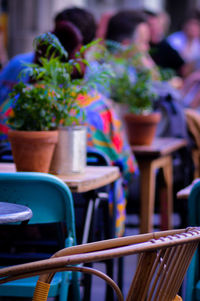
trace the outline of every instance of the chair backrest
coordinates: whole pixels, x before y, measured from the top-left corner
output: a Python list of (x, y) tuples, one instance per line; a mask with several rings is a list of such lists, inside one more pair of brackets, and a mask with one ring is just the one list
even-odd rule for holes
[(188, 223), (192, 225), (190, 226), (200, 226), (200, 181), (196, 183), (195, 183), (190, 193), (188, 200)]
[(87, 147), (87, 165), (96, 166), (107, 166), (111, 165), (111, 162), (107, 155), (103, 152), (93, 147)]
[[(186, 300), (190, 300), (194, 301), (198, 300), (196, 297), (196, 286), (198, 281), (199, 283), (200, 279), (200, 275), (199, 258), (199, 253), (200, 251), (198, 247), (198, 251), (196, 251), (195, 255), (193, 258), (188, 270), (186, 280)], [(192, 189), (188, 198), (188, 204), (187, 208), (188, 218), (188, 223), (192, 226), (200, 226), (200, 182), (196, 182), (198, 183), (195, 183)]]
[(0, 143), (0, 162), (13, 162), (13, 157), (11, 148), (10, 144), (6, 143)]
[[(119, 301), (124, 300), (121, 292), (118, 286), (106, 275), (101, 272), (81, 266), (79, 267), (73, 266), (77, 264), (92, 262), (118, 257), (134, 254), (141, 254), (137, 269), (132, 281), (126, 301), (150, 301), (161, 300), (170, 301), (174, 300), (183, 280), (185, 274), (191, 259), (197, 247), (200, 240), (200, 228), (190, 228), (183, 230), (175, 230), (125, 237), (77, 246), (61, 250), (55, 254), (52, 258), (43, 261), (16, 266), (0, 270), (0, 284), (5, 282), (24, 277), (29, 277), (36, 274), (42, 274), (39, 279), (33, 300), (46, 300), (48, 294), (49, 284), (55, 272), (66, 270), (79, 270), (85, 272), (94, 274), (100, 277), (110, 284), (117, 294)], [(42, 299), (39, 292), (41, 289), (46, 292), (46, 297)]]
[[(20, 225), (20, 229), (15, 226), (10, 225), (6, 227), (6, 232), (4, 228), (6, 226), (1, 226), (1, 233), (7, 233), (5, 237), (1, 237), (1, 241), (3, 239), (5, 248), (0, 250), (1, 252), (0, 257), (4, 264), (23, 262), (34, 259), (46, 258), (60, 248), (70, 246), (76, 244), (74, 209), (73, 201), (71, 193), (67, 185), (56, 177), (45, 173), (27, 172), (20, 172), (16, 173), (0, 173), (0, 201), (25, 205), (31, 209), (34, 214), (29, 222), (28, 227)], [(38, 237), (37, 233), (33, 236), (32, 230), (25, 230), (35, 224), (41, 224)], [(11, 254), (9, 250), (10, 250), (13, 244), (19, 250), (23, 248), (20, 252), (21, 255)], [(48, 224), (54, 224), (58, 226), (53, 227), (53, 233), (46, 234), (47, 228), (51, 232), (52, 228), (49, 228)], [(35, 256), (33, 252), (33, 245), (35, 248)], [(16, 233), (12, 240), (12, 233)], [(47, 224), (45, 230), (43, 225)], [(11, 236), (11, 242), (9, 239)], [(13, 227), (15, 228), (13, 232)]]
[(70, 230), (68, 231), (74, 235), (75, 233), (75, 229), (74, 212), (73, 201), (71, 193), (69, 189), (66, 184), (55, 176), (43, 173), (29, 172), (20, 172), (16, 173), (0, 173), (0, 201), (4, 202), (8, 202), (25, 205), (31, 209), (33, 213), (33, 216), (29, 222), (29, 224), (36, 224), (60, 222), (62, 221), (66, 222)]

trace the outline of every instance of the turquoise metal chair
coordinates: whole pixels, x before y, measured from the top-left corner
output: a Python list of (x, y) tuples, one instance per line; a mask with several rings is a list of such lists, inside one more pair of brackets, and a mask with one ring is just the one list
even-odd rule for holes
[[(62, 225), (66, 225), (65, 234), (66, 232), (64, 246), (67, 247), (76, 245), (75, 223), (74, 214), (74, 207), (71, 193), (67, 185), (56, 177), (48, 174), (31, 172), (20, 172), (16, 173), (0, 173), (0, 201), (26, 205), (28, 207), (32, 210), (33, 216), (29, 222), (30, 225), (39, 224), (62, 223)], [(72, 287), (73, 300), (80, 300), (78, 277), (76, 272), (64, 272), (58, 274), (52, 284), (53, 285), (49, 293), (49, 297), (59, 296), (59, 301), (65, 301), (68, 299), (69, 287)], [(37, 282), (37, 277), (31, 277), (33, 278), (17, 280), (1, 286), (0, 289), (0, 296), (31, 297), (33, 294), (35, 286)], [(16, 225), (17, 227), (21, 227), (21, 225)]]
[[(200, 249), (198, 248), (192, 260), (187, 273), (186, 278), (186, 293), (185, 300), (188, 301), (196, 301), (200, 300), (200, 263), (199, 259), (200, 253)], [(189, 196), (188, 201), (188, 224), (191, 226), (200, 226), (200, 182), (197, 182), (193, 187)]]

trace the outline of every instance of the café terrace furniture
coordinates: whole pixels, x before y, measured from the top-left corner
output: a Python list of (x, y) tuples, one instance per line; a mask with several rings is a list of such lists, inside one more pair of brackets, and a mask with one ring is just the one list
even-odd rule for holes
[[(181, 201), (182, 201), (187, 198), (187, 223), (190, 223), (191, 225), (200, 226), (200, 178), (197, 178), (188, 186), (181, 190), (177, 193), (177, 198)], [(186, 280), (185, 290), (186, 300), (189, 300), (196, 301), (200, 300), (200, 273), (199, 262), (200, 258), (199, 247), (198, 250), (193, 257), (187, 273)]]
[[(63, 181), (70, 188), (71, 192), (82, 193), (93, 191), (104, 186), (112, 183), (116, 181), (120, 176), (120, 172), (118, 167), (112, 166), (87, 166), (85, 173), (81, 174), (67, 175), (56, 175), (59, 179)], [(84, 228), (83, 239), (82, 243), (88, 242), (89, 230), (91, 224), (92, 214), (93, 209), (96, 205), (97, 200), (91, 198), (88, 203), (88, 207), (87, 214), (86, 223)], [(5, 172), (5, 173), (10, 172), (16, 172), (15, 163), (0, 163), (0, 173)], [(113, 213), (116, 209), (114, 203), (113, 205)], [(113, 214), (113, 218), (115, 218), (114, 213)], [(114, 227), (114, 222), (112, 226)], [(114, 233), (114, 228), (113, 230)]]
[(30, 220), (32, 216), (32, 212), (31, 209), (26, 206), (21, 205), (17, 204), (10, 203), (4, 202), (0, 202), (0, 224), (6, 224), (11, 223), (28, 221)]
[(91, 243), (60, 250), (49, 259), (37, 262), (0, 269), (0, 284), (20, 278), (27, 277), (34, 275), (40, 275), (34, 294), (33, 301), (46, 301), (48, 296), (48, 291), (55, 273), (59, 271), (69, 271), (67, 270), (78, 271), (93, 274), (101, 278), (111, 285), (117, 296), (119, 301), (125, 300), (119, 288), (113, 280), (105, 274), (95, 269), (89, 269), (79, 264), (91, 262), (95, 262), (106, 259), (136, 254), (140, 254), (136, 271), (133, 277), (126, 300), (129, 301), (156, 301), (161, 300), (165, 301), (182, 300), (177, 294), (179, 290), (191, 260), (200, 240), (200, 228), (188, 228), (186, 229), (165, 231), (125, 237)]
[[(12, 203), (28, 206), (32, 211), (33, 215), (28, 224), (25, 226), (27, 230), (34, 225), (48, 226), (54, 222), (57, 226), (57, 239), (56, 241), (58, 245), (57, 250), (63, 245), (69, 247), (76, 244), (74, 208), (71, 192), (67, 186), (60, 180), (56, 177), (45, 173), (23, 172), (8, 172), (6, 173), (0, 172), (0, 200), (4, 200), (7, 204)], [(12, 251), (7, 254), (9, 263), (13, 260), (23, 260), (21, 262), (37, 260), (50, 257), (53, 254), (49, 252), (50, 245), (48, 243), (48, 250), (40, 248), (40, 252), (35, 252), (33, 238), (34, 233), (30, 230), (28, 241), (23, 238), (19, 240), (14, 233), (23, 231), (22, 224), (13, 226), (16, 228), (9, 229), (12, 231), (11, 241), (7, 242), (11, 247)], [(77, 273), (65, 272), (63, 273), (58, 273), (55, 278), (50, 293), (51, 297), (59, 296), (59, 301), (66, 301), (70, 284), (73, 286), (75, 294), (74, 300), (80, 300), (79, 291), (79, 285), (77, 277)], [(10, 282), (0, 287), (0, 296), (15, 297), (32, 297), (37, 278), (30, 278), (28, 279), (22, 279), (16, 282)], [(47, 236), (43, 234), (42, 239), (43, 244), (48, 240)], [(2, 237), (0, 237), (2, 248), (5, 243)], [(39, 241), (36, 241), (37, 250)], [(13, 252), (16, 247), (16, 254)], [(63, 238), (61, 243), (61, 235)], [(22, 258), (19, 257), (21, 253)]]
[[(96, 228), (92, 226), (96, 223), (94, 220), (96, 216), (95, 212), (97, 212), (99, 204), (99, 200), (96, 196), (95, 190), (110, 184), (112, 185), (120, 176), (120, 172), (118, 167), (112, 166), (87, 166), (85, 173), (81, 174), (67, 175), (57, 175), (57, 177), (65, 183), (70, 188), (71, 192), (80, 193), (87, 193), (88, 205), (85, 219), (85, 223), (83, 226), (83, 234), (82, 243), (85, 243), (89, 241), (91, 235), (93, 239), (93, 232)], [(112, 215), (109, 219), (108, 229), (109, 233), (109, 238), (115, 237), (116, 205), (114, 201), (112, 208)], [(0, 163), (0, 172), (16, 172), (15, 163)], [(112, 300), (113, 293), (108, 286), (106, 292), (108, 299)], [(122, 275), (120, 275), (120, 263), (119, 261), (118, 276), (120, 286), (122, 286)], [(109, 274), (112, 275), (113, 273), (113, 267), (110, 267), (110, 271)], [(90, 294), (90, 288), (85, 290), (86, 294)], [(89, 300), (89, 295), (86, 295), (85, 300)], [(87, 279), (87, 285), (90, 287), (89, 281), (91, 280)]]
[(163, 173), (164, 185), (159, 188), (162, 194), (161, 207), (161, 230), (172, 229), (173, 198), (173, 171), (172, 156), (174, 152), (186, 146), (187, 144), (186, 140), (182, 139), (174, 138), (155, 138), (151, 146), (141, 146), (135, 145), (131, 147), (135, 155), (138, 162), (141, 175), (141, 186), (140, 191), (141, 207), (140, 218), (141, 216), (140, 227), (140, 233), (152, 232), (153, 225), (152, 221), (153, 217), (155, 201), (156, 171), (161, 169)]
[[(112, 185), (114, 190), (114, 182), (120, 178), (120, 172), (118, 167), (112, 166), (87, 166), (85, 173), (77, 175), (78, 174), (70, 175), (56, 175), (67, 184), (72, 192), (80, 193), (84, 193), (88, 201), (86, 217), (85, 218), (85, 224), (83, 228), (83, 232), (82, 241), (83, 244), (89, 241), (93, 241), (95, 238), (95, 232), (98, 213), (99, 208), (101, 200), (99, 198), (96, 192), (97, 189), (103, 187), (107, 185)], [(116, 237), (115, 225), (116, 221), (116, 204), (114, 201), (112, 208), (112, 214), (108, 216), (107, 221), (107, 225), (105, 225), (108, 238), (112, 238)], [(119, 259), (118, 266), (118, 273), (117, 271), (118, 282), (121, 288), (123, 285), (122, 272), (123, 266), (122, 268), (123, 263)], [(106, 261), (105, 264), (110, 276), (112, 276), (114, 272), (114, 265), (113, 261)], [(108, 285), (106, 291), (106, 300), (113, 301), (113, 292)], [(87, 295), (83, 299), (89, 301), (91, 291), (90, 287), (90, 283), (91, 279), (87, 279), (86, 282), (89, 287), (85, 291)], [(110, 208), (107, 206), (108, 210)], [(108, 199), (107, 204), (108, 206)]]

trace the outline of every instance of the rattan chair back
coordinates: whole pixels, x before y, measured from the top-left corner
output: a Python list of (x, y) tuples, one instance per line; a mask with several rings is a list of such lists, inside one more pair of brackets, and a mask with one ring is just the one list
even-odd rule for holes
[(190, 228), (182, 230), (165, 231), (133, 236), (125, 237), (76, 246), (64, 249), (58, 252), (50, 259), (32, 263), (21, 265), (0, 270), (0, 284), (15, 279), (31, 276), (37, 274), (41, 275), (38, 282), (33, 299), (34, 301), (38, 300), (43, 301), (47, 300), (48, 288), (53, 277), (56, 272), (66, 270), (81, 271), (99, 276), (112, 286), (116, 293), (120, 301), (124, 300), (121, 291), (114, 281), (100, 271), (82, 266), (77, 266), (82, 263), (95, 262), (107, 259), (135, 254), (140, 254), (138, 265), (131, 284), (126, 301), (167, 301), (178, 300), (177, 293), (181, 285), (187, 269), (200, 240), (200, 228)]

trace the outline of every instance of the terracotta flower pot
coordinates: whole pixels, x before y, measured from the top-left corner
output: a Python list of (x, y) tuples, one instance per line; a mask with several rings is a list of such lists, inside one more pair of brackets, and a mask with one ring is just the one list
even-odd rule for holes
[(159, 112), (155, 112), (150, 114), (144, 115), (138, 115), (130, 113), (125, 115), (124, 117), (126, 124), (129, 141), (131, 145), (151, 145), (156, 133), (156, 129), (161, 117), (161, 115)]
[(51, 161), (56, 144), (58, 140), (58, 131), (20, 131), (10, 130), (8, 133), (8, 137), (11, 144), (12, 151), (17, 171), (23, 171), (48, 172), (49, 170)]

